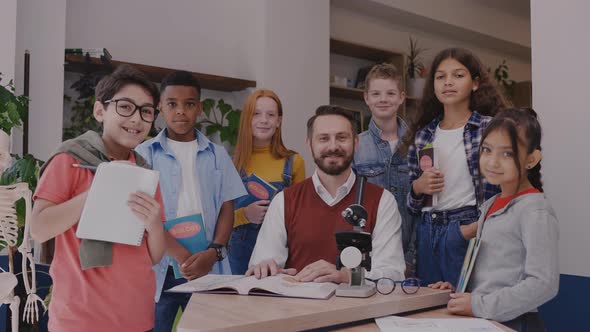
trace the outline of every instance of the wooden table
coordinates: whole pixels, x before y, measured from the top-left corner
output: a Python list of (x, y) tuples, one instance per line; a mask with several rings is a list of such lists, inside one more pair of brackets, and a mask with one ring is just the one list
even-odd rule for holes
[(193, 294), (185, 311), (177, 327), (177, 331), (182, 332), (205, 331), (297, 331), (331, 326), (346, 323), (444, 305), (448, 302), (450, 291), (422, 288), (414, 295), (405, 295), (399, 287), (394, 293), (387, 295), (377, 294), (366, 299), (353, 298), (333, 297), (328, 300), (314, 300), (279, 297), (251, 296), (243, 296), (220, 294)]
[[(409, 295), (402, 293), (400, 288), (390, 295), (377, 294), (367, 299), (333, 297), (328, 300), (314, 300), (279, 297), (251, 296), (244, 296), (221, 294), (193, 294), (185, 311), (177, 327), (177, 332), (212, 331), (290, 331), (313, 329), (320, 329), (324, 331), (357, 332), (377, 332), (380, 331), (372, 318), (394, 314), (409, 313), (406, 317), (419, 318), (458, 318), (449, 314), (445, 306), (448, 301), (449, 290), (437, 290), (421, 288), (417, 294)], [(497, 326), (506, 332), (512, 330), (494, 321)]]
[[(325, 329), (325, 331), (352, 332), (380, 332), (380, 331), (376, 323), (372, 319), (369, 321), (364, 321), (356, 323), (352, 323), (338, 326), (331, 328)], [(446, 308), (447, 307), (442, 307), (435, 309), (427, 309), (424, 311), (408, 314), (402, 314), (401, 316), (412, 318), (461, 318), (463, 317), (450, 314)], [(495, 321), (490, 321), (495, 325), (502, 330), (508, 332), (515, 332), (515, 331)]]

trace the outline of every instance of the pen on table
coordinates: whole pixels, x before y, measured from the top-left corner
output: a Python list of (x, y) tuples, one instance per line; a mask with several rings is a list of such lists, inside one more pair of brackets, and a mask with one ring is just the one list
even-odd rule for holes
[(74, 163), (74, 164), (71, 165), (72, 167), (81, 168), (92, 170), (96, 171), (95, 170), (98, 168), (95, 166), (87, 165)]

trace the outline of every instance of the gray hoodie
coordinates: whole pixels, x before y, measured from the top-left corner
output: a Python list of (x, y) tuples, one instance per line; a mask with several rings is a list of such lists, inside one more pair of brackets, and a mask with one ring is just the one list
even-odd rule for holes
[(538, 307), (553, 298), (558, 293), (559, 281), (558, 254), (558, 225), (556, 215), (543, 193), (532, 193), (513, 198), (506, 207), (493, 213), (484, 223), (485, 216), (497, 196), (490, 199), (482, 205), (477, 234), (481, 242), (480, 248), (468, 287), (472, 294), (472, 310), (475, 316), (502, 322), (508, 321), (530, 311), (536, 311)]

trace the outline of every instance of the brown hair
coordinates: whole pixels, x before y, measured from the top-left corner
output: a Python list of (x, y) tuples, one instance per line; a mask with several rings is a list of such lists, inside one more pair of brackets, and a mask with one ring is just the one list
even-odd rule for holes
[(125, 86), (129, 84), (139, 85), (141, 87), (152, 97), (154, 106), (158, 104), (159, 100), (159, 92), (157, 86), (152, 82), (148, 78), (144, 73), (132, 66), (128, 65), (120, 65), (114, 72), (102, 78), (97, 85), (95, 89), (95, 96), (96, 100), (104, 104), (104, 102), (110, 99)]
[(402, 76), (398, 70), (393, 64), (387, 63), (380, 63), (382, 64), (377, 64), (373, 66), (367, 75), (365, 79), (365, 91), (369, 90), (371, 80), (376, 79), (389, 79), (394, 80), (397, 84), (399, 90), (402, 91), (402, 83), (401, 85)]
[(356, 136), (358, 129), (355, 121), (350, 112), (344, 108), (334, 105), (322, 105), (317, 108), (315, 114), (308, 120), (307, 125), (307, 133), (308, 139), (311, 139), (313, 131), (313, 126), (315, 121), (317, 117), (322, 116), (331, 115), (335, 115), (342, 116), (350, 122), (353, 136)]
[[(266, 97), (273, 99), (277, 104), (279, 116), (283, 117), (283, 111), (282, 104), (278, 96), (272, 90), (260, 89), (248, 96), (242, 110), (241, 114), (238, 137), (233, 160), (235, 166), (238, 171), (244, 168), (251, 156), (253, 148), (252, 119), (256, 110), (256, 103), (259, 98)], [(281, 127), (279, 125), (271, 139), (271, 154), (278, 159), (286, 158), (297, 153), (286, 148), (282, 140), (282, 134)]]

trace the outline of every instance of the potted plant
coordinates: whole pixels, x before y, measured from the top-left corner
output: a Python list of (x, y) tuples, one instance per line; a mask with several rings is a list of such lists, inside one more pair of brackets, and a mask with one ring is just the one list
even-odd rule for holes
[(239, 109), (235, 109), (229, 104), (228, 104), (222, 99), (215, 100), (210, 98), (208, 98), (202, 101), (203, 113), (195, 126), (198, 130), (203, 131), (205, 135), (209, 137), (214, 142), (223, 145), (228, 151), (231, 154), (237, 142), (237, 137), (239, 129), (239, 125), (241, 112)]
[(71, 86), (78, 94), (76, 99), (64, 94), (64, 106), (68, 103), (71, 107), (71, 114), (69, 126), (63, 128), (63, 134), (62, 139), (65, 140), (74, 138), (89, 130), (100, 132), (101, 127), (99, 122), (95, 121), (93, 114), (93, 109), (95, 101), (95, 89), (98, 82), (108, 73), (105, 71), (90, 72), (90, 71), (81, 76), (78, 80), (74, 82)]
[[(28, 189), (34, 192), (37, 184), (41, 162), (29, 154), (22, 157), (15, 155), (10, 155), (11, 136), (12, 128), (20, 127), (27, 118), (28, 106), (28, 97), (16, 94), (12, 80), (6, 84), (0, 83), (0, 186), (11, 186), (8, 188), (18, 188), (10, 185), (15, 185), (24, 183), (28, 185)], [(14, 212), (7, 211), (4, 204), (4, 210), (8, 215), (2, 214), (4, 237), (8, 234), (7, 230), (12, 222), (16, 223), (17, 232), (9, 236), (16, 237), (16, 245), (8, 247), (8, 263), (11, 271), (18, 275), (24, 272), (28, 274), (32, 271), (21, 271), (20, 264), (14, 264), (14, 260), (21, 260), (25, 258), (17, 254), (17, 248), (22, 244), (26, 212), (25, 199), (21, 198), (9, 205), (14, 207)], [(28, 330), (34, 327), (30, 324), (34, 321), (30, 315), (32, 308), (25, 305), (25, 311), (22, 312), (23, 318), (27, 317), (26, 311), (29, 310), (28, 319), (21, 320), (20, 325), (21, 330)], [(21, 299), (21, 303), (29, 302), (30, 297), (22, 286), (22, 281), (15, 287), (15, 292)], [(0, 249), (4, 249), (10, 241), (0, 241)], [(36, 305), (36, 301), (31, 304)]]
[(409, 36), (410, 47), (407, 56), (406, 72), (407, 74), (407, 96), (420, 98), (422, 94), (426, 80), (427, 71), (422, 58), (423, 53), (428, 49), (419, 47), (417, 41), (411, 36)]
[(509, 69), (506, 62), (506, 58), (498, 66), (494, 71), (494, 77), (499, 87), (504, 93), (505, 96), (511, 101), (514, 99), (516, 83), (515, 81), (509, 78)]

